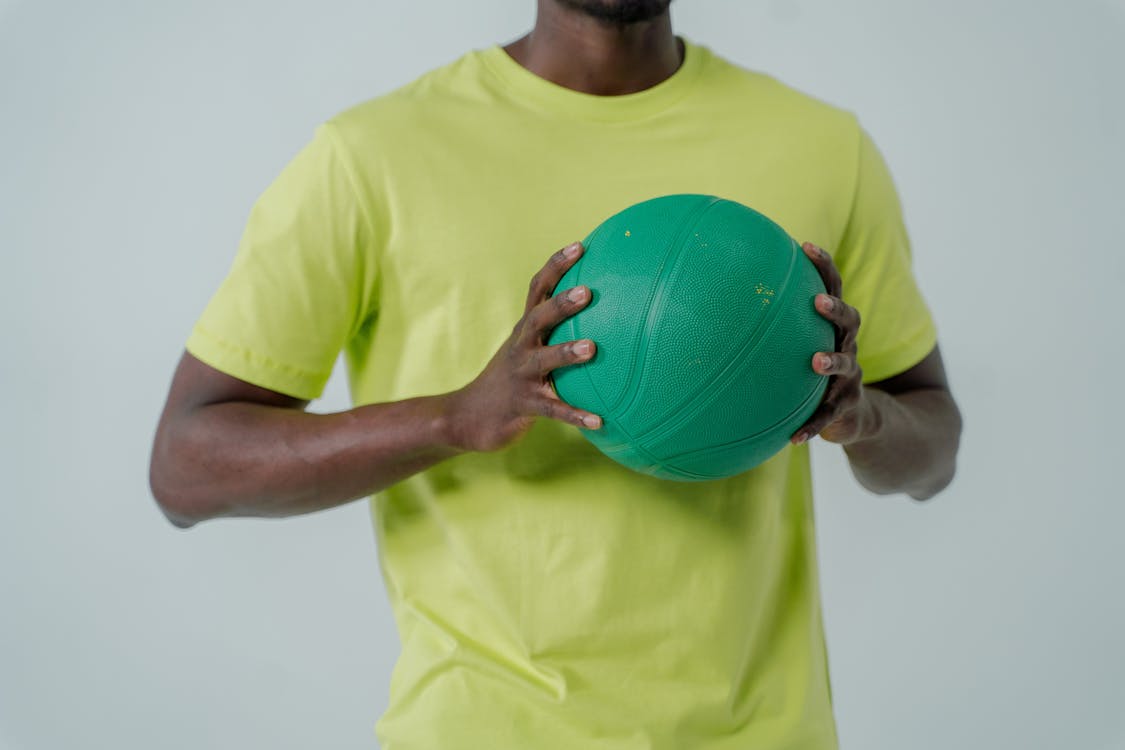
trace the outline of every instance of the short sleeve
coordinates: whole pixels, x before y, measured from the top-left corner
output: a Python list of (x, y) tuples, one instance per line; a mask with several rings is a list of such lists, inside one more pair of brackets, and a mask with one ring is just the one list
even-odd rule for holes
[(871, 383), (899, 374), (921, 361), (936, 345), (936, 327), (912, 271), (912, 252), (898, 195), (885, 161), (866, 131), (858, 127), (859, 142), (855, 182), (848, 222), (833, 257), (843, 281), (843, 299), (861, 313), (861, 324), (857, 339), (857, 360), (863, 371), (863, 382)]
[(239, 379), (308, 401), (321, 395), (339, 353), (370, 312), (373, 269), (369, 254), (371, 229), (348, 168), (329, 123), (324, 123), (253, 204), (230, 270), (195, 323), (185, 348), (201, 361)]

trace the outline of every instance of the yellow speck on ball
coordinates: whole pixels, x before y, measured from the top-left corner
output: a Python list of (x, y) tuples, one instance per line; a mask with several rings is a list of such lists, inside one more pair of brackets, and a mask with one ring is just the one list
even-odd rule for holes
[(628, 230), (625, 231), (625, 236), (627, 237), (631, 236), (631, 232)]

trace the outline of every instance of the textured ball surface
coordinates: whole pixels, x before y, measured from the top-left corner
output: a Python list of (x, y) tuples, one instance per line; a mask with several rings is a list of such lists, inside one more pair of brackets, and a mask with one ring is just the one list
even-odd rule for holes
[(710, 195), (668, 195), (636, 204), (607, 219), (584, 240), (585, 252), (559, 282), (555, 294), (581, 284), (591, 288), (591, 303), (553, 329), (550, 345), (586, 337), (596, 342), (596, 355), (588, 362), (555, 370), (551, 376), (562, 400), (603, 417), (602, 428), (581, 431), (603, 454), (636, 471), (662, 478), (688, 481), (725, 478), (747, 471), (777, 453), (819, 405), (829, 379), (811, 370), (811, 357), (817, 351), (834, 351), (835, 328), (814, 310), (814, 296), (826, 290), (815, 267), (792, 238), (770, 219), (742, 204)]

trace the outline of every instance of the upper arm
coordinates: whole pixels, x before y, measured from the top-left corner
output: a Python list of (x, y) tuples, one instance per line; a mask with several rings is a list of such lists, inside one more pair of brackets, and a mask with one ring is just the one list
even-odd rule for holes
[[(940, 357), (934, 353), (937, 342), (936, 325), (913, 272), (911, 244), (898, 194), (888, 166), (872, 139), (857, 123), (854, 183), (847, 220), (833, 250), (833, 260), (841, 276), (843, 300), (859, 312), (862, 320), (856, 339), (858, 361), (862, 369), (865, 385), (888, 382), (891, 387), (927, 373), (932, 376), (941, 370)], [(912, 371), (905, 381), (898, 378)]]
[(214, 404), (237, 401), (301, 410), (306, 408), (309, 401), (264, 388), (236, 378), (210, 366), (184, 351), (176, 368), (165, 404), (156, 429), (150, 457), (149, 472), (149, 486), (154, 498), (170, 521), (181, 528), (192, 524), (171, 509), (174, 483), (168, 479), (176, 473), (168, 462), (178, 454), (176, 435), (199, 408)]
[(878, 381), (867, 383), (867, 387), (877, 388), (892, 395), (914, 390), (925, 389), (949, 390), (948, 382), (939, 347), (935, 344), (931, 351), (919, 362), (905, 371)]
[(226, 402), (242, 402), (302, 410), (323, 391), (339, 353), (374, 309), (374, 271), (371, 226), (347, 161), (330, 124), (316, 129), (314, 137), (296, 154), (253, 204), (229, 271), (193, 326), (178, 364), (155, 435), (150, 466), (150, 485), (158, 501), (175, 496), (182, 487), (200, 483), (195, 475), (211, 459), (193, 452), (214, 450), (211, 436), (196, 428), (195, 415), (206, 406)]
[(304, 410), (310, 401), (258, 386), (230, 375), (203, 362), (185, 350), (176, 368), (161, 421), (171, 416), (184, 415), (202, 406), (231, 401), (241, 401)]
[[(339, 354), (363, 324), (371, 319), (375, 304), (374, 243), (365, 208), (343, 149), (337, 146), (332, 126), (325, 123), (261, 194), (250, 211), (232, 265), (192, 328), (184, 347), (195, 360), (261, 389), (244, 389), (251, 395), (264, 396), (267, 391), (286, 394), (295, 399), (314, 399), (323, 393)], [(205, 386), (226, 391), (237, 386), (190, 362), (195, 387)]]

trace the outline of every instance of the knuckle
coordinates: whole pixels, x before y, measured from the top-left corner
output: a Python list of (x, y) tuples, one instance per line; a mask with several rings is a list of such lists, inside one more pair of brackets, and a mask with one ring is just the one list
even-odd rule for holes
[(573, 422), (574, 418), (573, 411), (565, 406), (561, 401), (557, 402), (554, 402), (552, 408), (552, 417), (561, 421)]
[(533, 369), (530, 363), (532, 358), (515, 358), (510, 362), (511, 367), (510, 371), (514, 380), (517, 381), (515, 386), (520, 387), (519, 383), (526, 380)]
[(521, 348), (518, 339), (509, 342), (502, 349), (498, 355), (504, 364), (512, 368), (516, 367), (519, 361)]
[(565, 248), (561, 248), (551, 255), (550, 264), (559, 267), (564, 267), (567, 263), (568, 259), (565, 253)]
[(550, 399), (543, 397), (532, 399), (531, 405), (535, 414), (547, 417), (552, 417), (554, 410), (554, 402)]
[(525, 316), (521, 330), (521, 337), (526, 340), (529, 334), (536, 331), (540, 328), (540, 320), (543, 315), (539, 306), (534, 306)]
[(541, 371), (543, 362), (543, 349), (534, 349), (527, 359), (524, 371), (527, 374), (537, 374)]
[(537, 367), (536, 371), (539, 376), (546, 376), (560, 365), (557, 348), (553, 347), (548, 347), (539, 350), (540, 355), (537, 361)]

